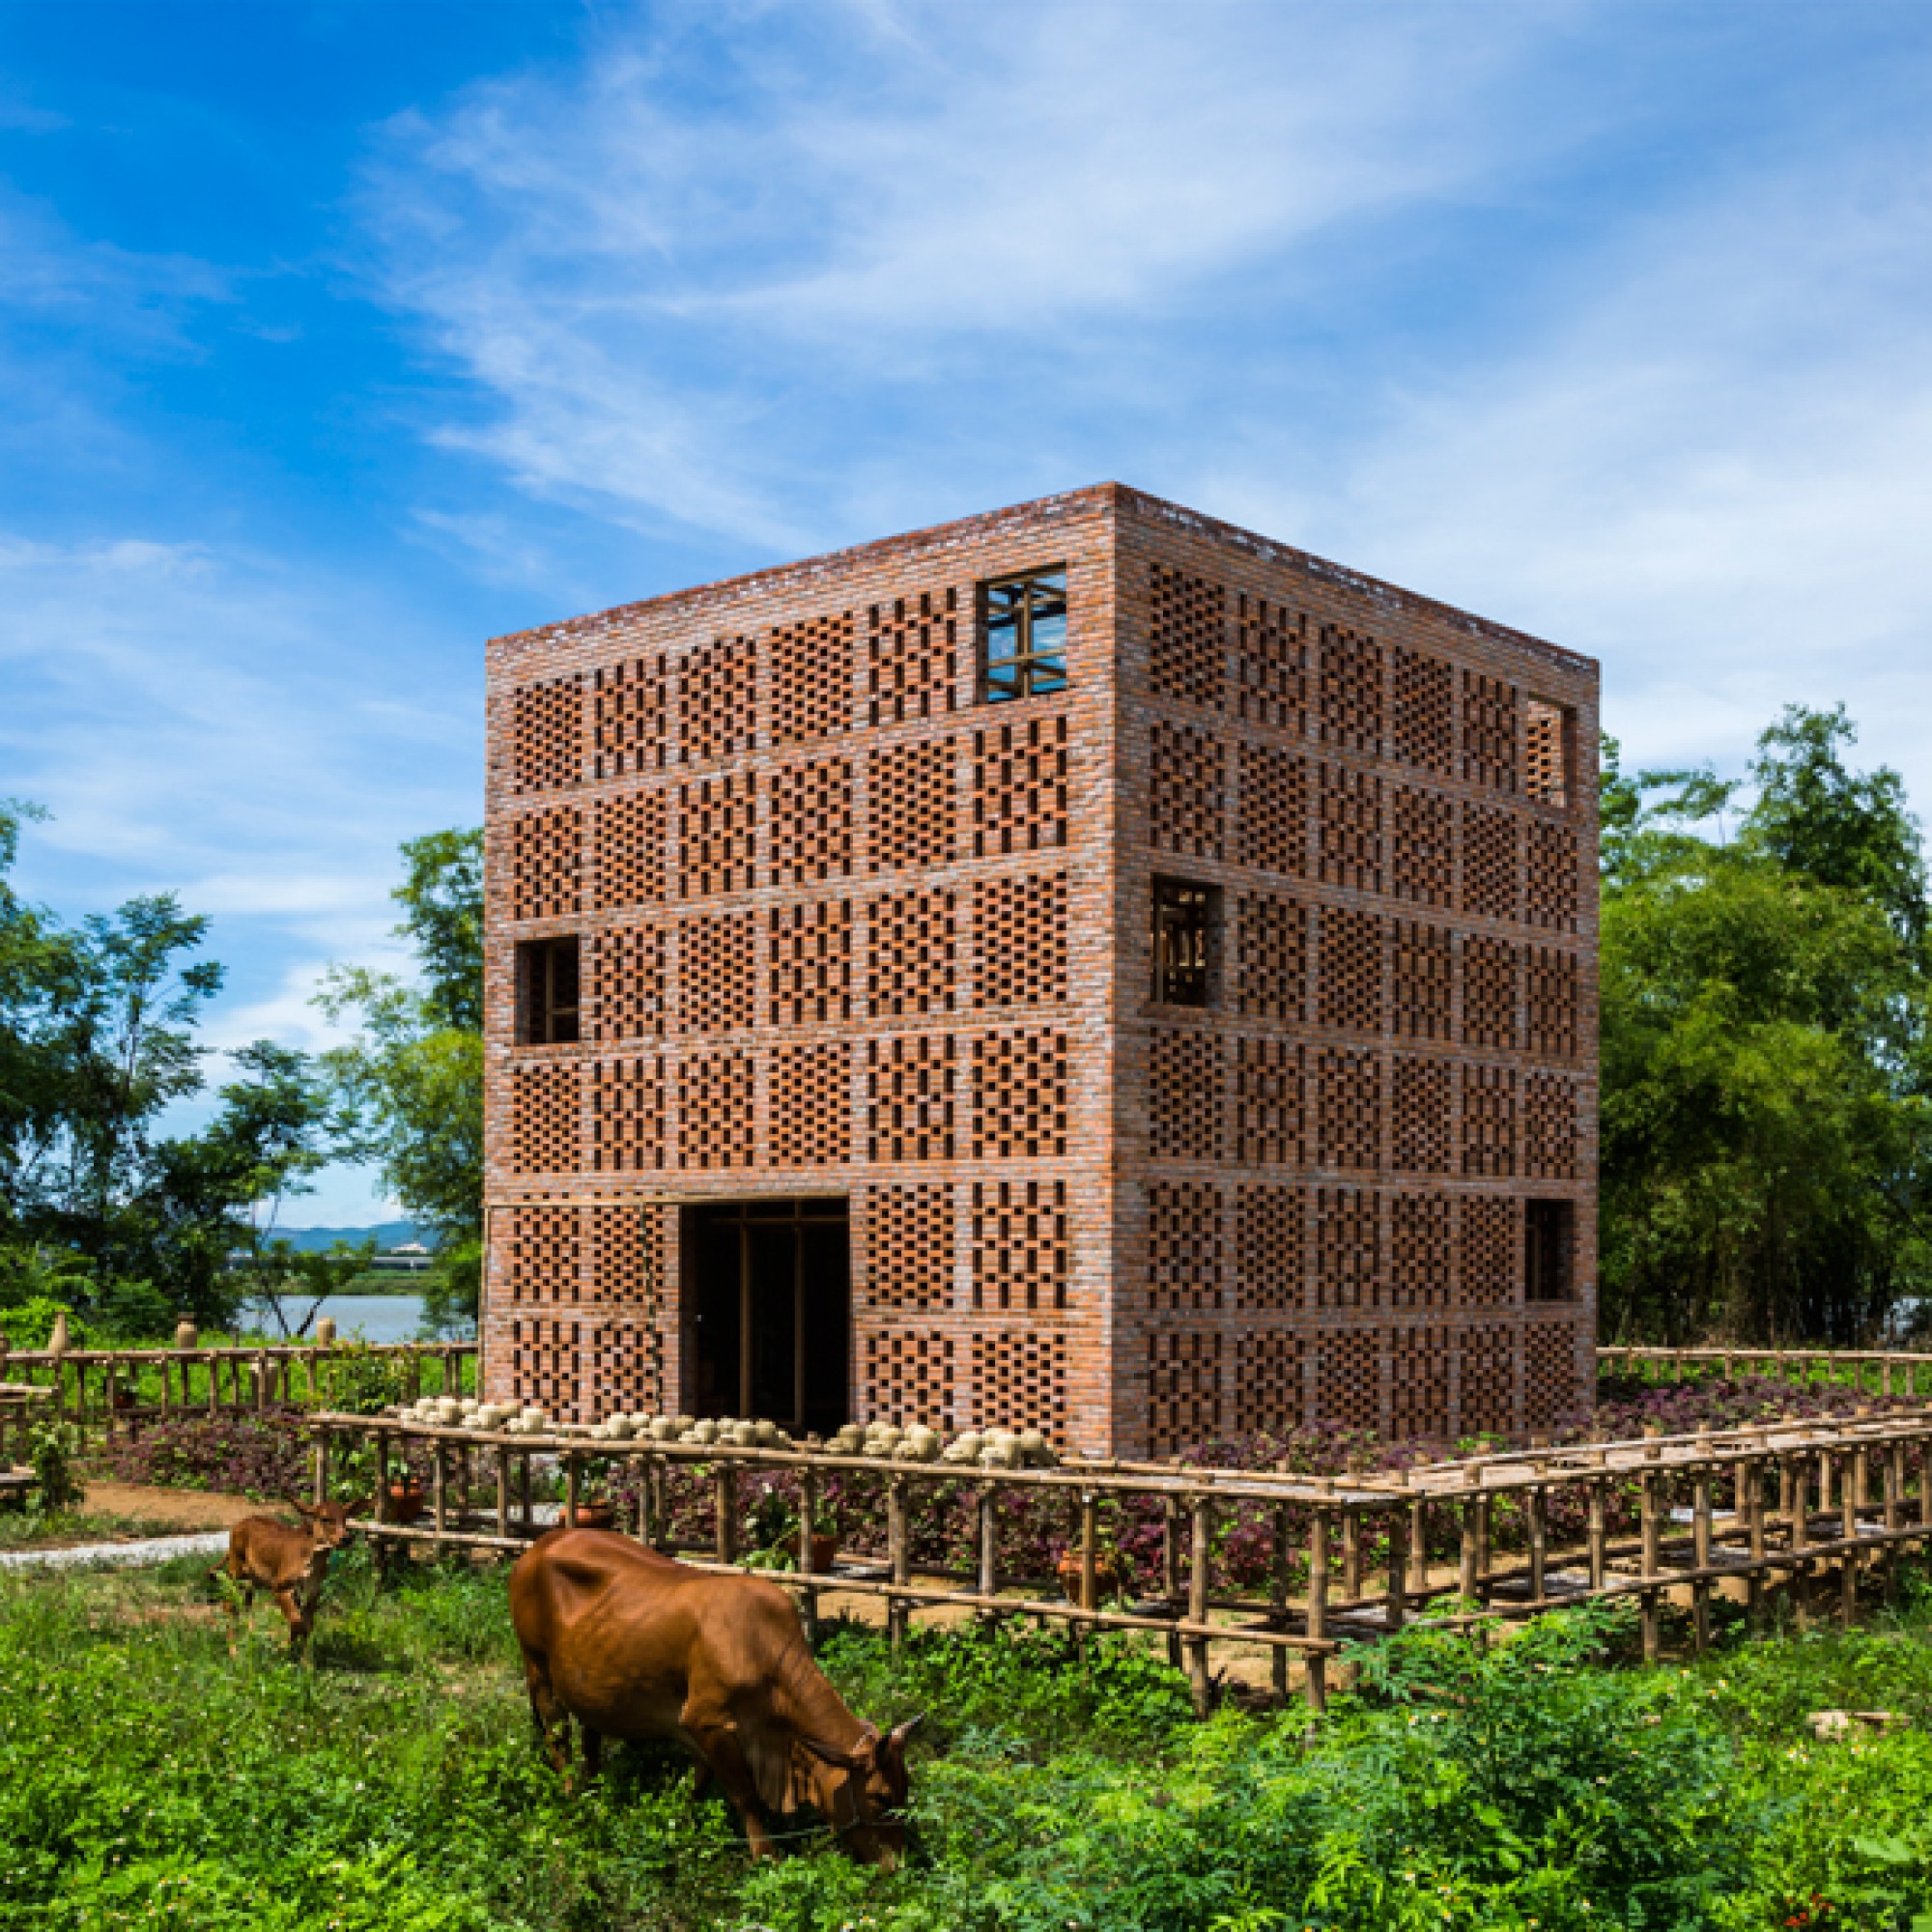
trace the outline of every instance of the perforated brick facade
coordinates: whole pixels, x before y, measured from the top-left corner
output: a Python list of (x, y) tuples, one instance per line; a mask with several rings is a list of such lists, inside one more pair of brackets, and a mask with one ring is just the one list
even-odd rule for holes
[[(1086, 1452), (1166, 1455), (1213, 1435), (1318, 1421), (1428, 1436), (1550, 1428), (1583, 1400), (1595, 1320), (1596, 668), (1588, 661), (1112, 484), (502, 639), (490, 647), (487, 1384), (572, 1414), (694, 1403), (695, 1203), (837, 1197), (850, 1213), (850, 1410), (947, 1427), (1027, 1420)], [(1064, 566), (1068, 609), (1065, 689), (990, 704), (980, 691), (980, 586), (991, 579)], [(1212, 889), (1208, 1005), (1154, 1005), (1150, 904), (1155, 877)], [(518, 1044), (517, 946), (567, 933), (581, 945), (580, 1041)], [(1532, 1231), (1568, 1203), (1559, 1275), (1531, 1281)]]

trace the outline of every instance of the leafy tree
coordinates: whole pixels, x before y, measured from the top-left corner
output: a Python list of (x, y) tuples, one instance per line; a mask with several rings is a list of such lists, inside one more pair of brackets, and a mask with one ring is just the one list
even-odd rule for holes
[(439, 832), (403, 845), (407, 875), (393, 895), (405, 910), (396, 933), (412, 943), (421, 969), (416, 981), (350, 965), (331, 968), (318, 1002), (332, 1020), (358, 1020), (359, 1037), (323, 1056), (348, 1128), (348, 1151), (378, 1165), (386, 1185), (412, 1217), (437, 1231), (440, 1263), (426, 1298), (425, 1317), (440, 1326), (476, 1316), (481, 1263), (483, 1137), (482, 958), (482, 834), (469, 830)]
[(1719, 1331), (1752, 1340), (1867, 1340), (1932, 1282), (1924, 1206), (1932, 1145), (1926, 1071), (1932, 1065), (1932, 992), (1923, 942), (1923, 866), (1895, 773), (1854, 778), (1837, 755), (1853, 734), (1843, 716), (1792, 709), (1762, 737), (1752, 772), (1757, 793), (1729, 839), (1704, 829), (1733, 811), (1741, 787), (1707, 771), (1624, 775), (1608, 743), (1604, 775), (1602, 1272), (1606, 1333), (1675, 1340)]

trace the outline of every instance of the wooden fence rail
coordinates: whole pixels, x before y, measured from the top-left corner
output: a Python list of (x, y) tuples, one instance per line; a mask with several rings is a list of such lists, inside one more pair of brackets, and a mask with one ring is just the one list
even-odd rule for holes
[(1716, 1370), (1724, 1377), (1754, 1375), (1796, 1383), (1844, 1383), (1878, 1394), (1917, 1396), (1932, 1394), (1932, 1353), (1887, 1350), (1767, 1349), (1720, 1345), (1690, 1348), (1601, 1347), (1596, 1350), (1599, 1372), (1621, 1373), (1651, 1383), (1685, 1380), (1692, 1370)]
[[(1273, 1689), (1287, 1695), (1293, 1660), (1311, 1708), (1324, 1703), (1329, 1661), (1342, 1641), (1385, 1635), (1423, 1616), (1440, 1628), (1529, 1615), (1561, 1605), (1635, 1596), (1645, 1657), (1660, 1655), (1666, 1605), (1685, 1608), (1695, 1647), (1709, 1643), (1713, 1602), (1729, 1587), (1756, 1616), (1771, 1587), (1783, 1584), (1802, 1618), (1816, 1614), (1825, 1592), (1849, 1618), (1864, 1577), (1889, 1582), (1899, 1554), (1932, 1543), (1932, 1406), (1851, 1420), (1833, 1419), (1464, 1459), (1370, 1475), (1320, 1478), (1293, 1472), (1069, 1463), (1055, 1468), (980, 1471), (823, 1453), (506, 1435), (334, 1412), (312, 1418), (315, 1489), (368, 1487), (374, 1513), (356, 1523), (386, 1552), (407, 1544), (516, 1552), (543, 1531), (538, 1490), (559, 1486), (562, 1520), (574, 1520), (593, 1471), (628, 1495), (622, 1526), (644, 1543), (710, 1570), (747, 1569), (746, 1522), (763, 1478), (791, 1475), (798, 1484), (796, 1569), (760, 1571), (798, 1595), (810, 1630), (825, 1591), (883, 1599), (895, 1640), (915, 1613), (949, 1610), (1165, 1634), (1204, 1710), (1210, 1698), (1212, 1652), (1245, 1648), (1269, 1654)], [(1158, 1593), (1108, 1608), (1101, 1600), (1114, 1556), (1101, 1543), (1101, 1505), (1109, 1500), (1138, 1520), (1163, 1523)], [(1067, 1569), (1056, 1576), (1002, 1574), (998, 1524), (1018, 1499), (1065, 1507)], [(814, 1568), (814, 1502), (835, 1480), (864, 1499), (866, 1552)], [(923, 1498), (971, 1513), (970, 1562), (915, 1551), (909, 1528)], [(393, 1479), (406, 1464), (428, 1471), (423, 1521), (399, 1521)], [(679, 1527), (672, 1505), (672, 1473), (712, 1497), (708, 1528)], [(1245, 1584), (1233, 1577), (1224, 1529), (1249, 1536)], [(1255, 1582), (1254, 1537), (1266, 1540), (1265, 1584)]]

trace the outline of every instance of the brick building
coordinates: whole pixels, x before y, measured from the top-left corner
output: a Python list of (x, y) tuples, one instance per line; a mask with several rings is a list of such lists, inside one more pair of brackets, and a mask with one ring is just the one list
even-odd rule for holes
[(1590, 661), (1124, 488), (1109, 484), (497, 640), (490, 646), (487, 1385), (572, 1415), (661, 1406), (830, 1426), (845, 1417), (1030, 1423), (1089, 1453), (1166, 1453), (1217, 1433), (1327, 1418), (1420, 1435), (1547, 1427), (1583, 1401), (1592, 1367), (1595, 1270), (1597, 668)]

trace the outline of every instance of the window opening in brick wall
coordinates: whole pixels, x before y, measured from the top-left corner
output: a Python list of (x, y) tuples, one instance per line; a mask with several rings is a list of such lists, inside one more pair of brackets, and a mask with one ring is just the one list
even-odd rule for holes
[(517, 946), (517, 1043), (541, 1045), (576, 1043), (580, 1038), (580, 943), (577, 935), (523, 942)]
[(1574, 1204), (1566, 1200), (1532, 1200), (1525, 1203), (1525, 1291), (1528, 1301), (1566, 1301), (1573, 1297)]
[(1059, 691), (1066, 687), (1066, 597), (1065, 566), (988, 582), (982, 586), (981, 696), (990, 702)]
[(1525, 794), (1533, 800), (1563, 808), (1570, 803), (1570, 774), (1571, 749), (1574, 738), (1574, 712), (1547, 701), (1531, 698), (1525, 705)]
[(1154, 878), (1151, 889), (1152, 1001), (1156, 1004), (1205, 1008), (1210, 1004), (1216, 957), (1220, 894), (1216, 887), (1168, 878)]

